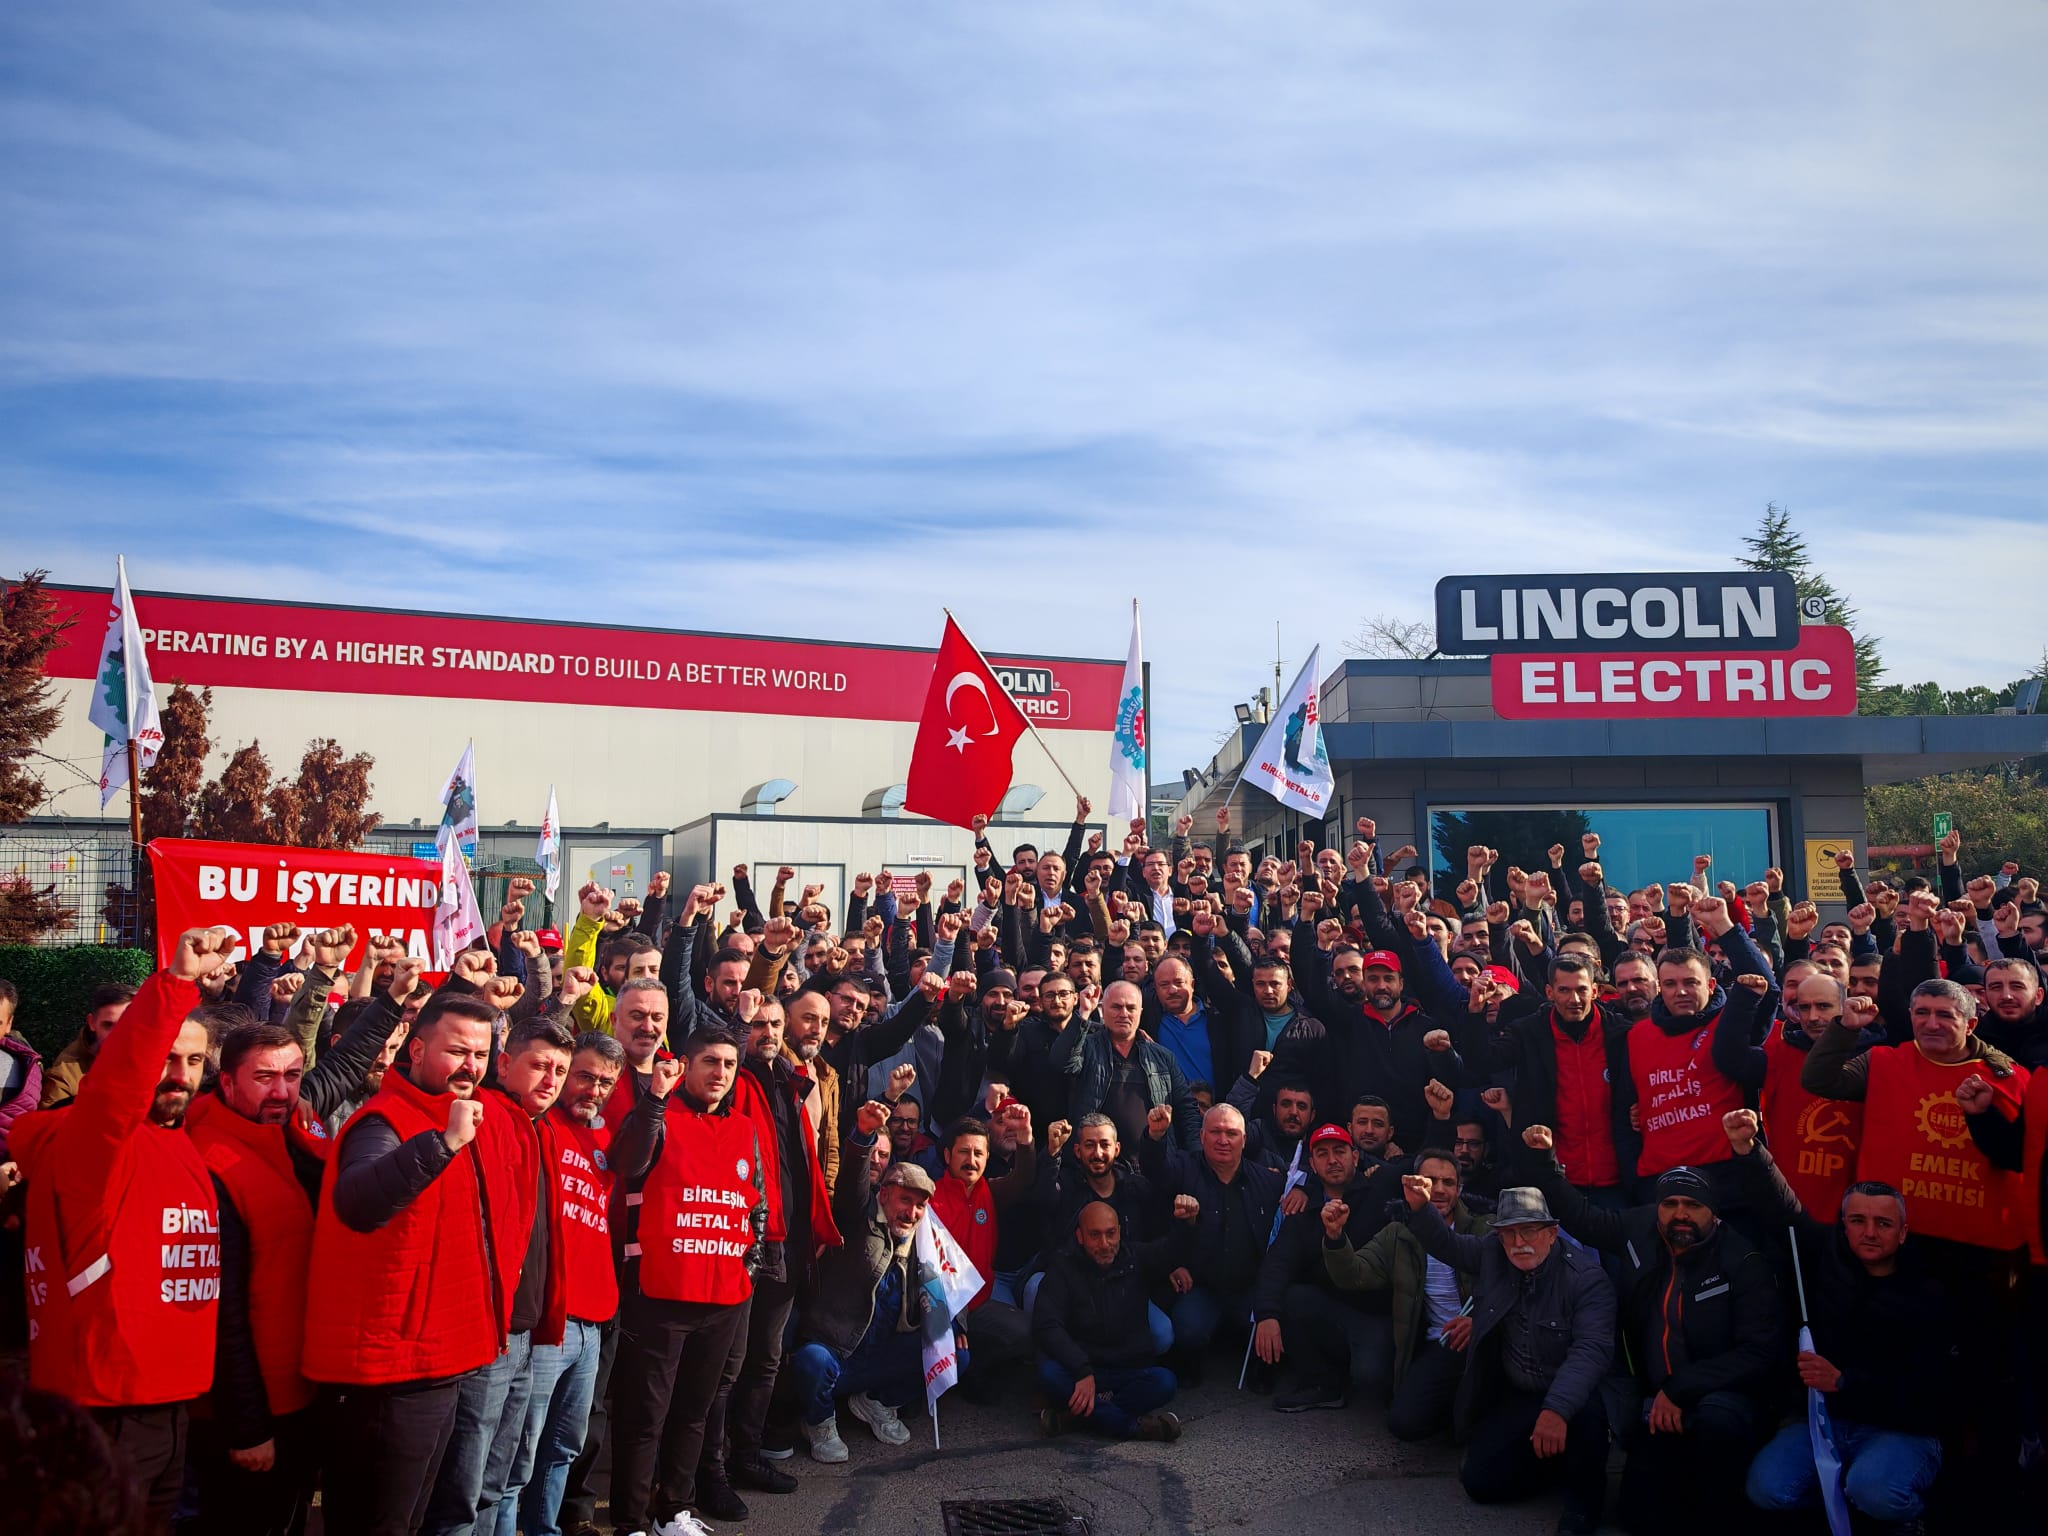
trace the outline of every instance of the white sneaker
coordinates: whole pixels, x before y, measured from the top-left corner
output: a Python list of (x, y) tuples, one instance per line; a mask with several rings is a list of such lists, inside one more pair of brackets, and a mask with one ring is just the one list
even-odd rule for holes
[(838, 1431), (835, 1416), (817, 1425), (803, 1425), (803, 1431), (808, 1440), (812, 1459), (824, 1464), (836, 1464), (848, 1461), (849, 1452)]
[(690, 1511), (681, 1509), (670, 1521), (657, 1522), (652, 1536), (715, 1536), (711, 1528)]
[(909, 1443), (912, 1436), (895, 1411), (866, 1394), (856, 1394), (847, 1399), (848, 1410), (857, 1418), (868, 1424), (878, 1440), (885, 1444), (899, 1446)]

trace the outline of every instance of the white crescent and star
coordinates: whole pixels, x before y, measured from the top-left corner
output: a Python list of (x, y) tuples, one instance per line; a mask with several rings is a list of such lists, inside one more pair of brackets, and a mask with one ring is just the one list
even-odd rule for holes
[[(996, 736), (1000, 730), (986, 686), (980, 677), (970, 671), (963, 670), (955, 674), (947, 685), (944, 702), (949, 719), (954, 694), (963, 686), (970, 687), (982, 696), (990, 714), (990, 727), (984, 736)], [(956, 725), (949, 731), (947, 745), (964, 754), (971, 740), (970, 732), (966, 728)]]

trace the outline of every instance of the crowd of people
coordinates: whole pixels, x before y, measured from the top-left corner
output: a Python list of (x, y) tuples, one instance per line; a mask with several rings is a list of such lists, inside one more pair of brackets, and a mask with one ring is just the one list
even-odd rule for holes
[[(46, 1066), (12, 1034), (13, 990), (0, 982), (0, 1173), (28, 1336), (29, 1381), (4, 1387), (8, 1527), (293, 1534), (317, 1493), (326, 1536), (581, 1536), (606, 1502), (616, 1532), (692, 1536), (798, 1487), (801, 1462), (845, 1463), (856, 1440), (903, 1446), (926, 1402), (928, 1322), (950, 1328), (962, 1392), (1061, 1434), (1177, 1442), (1176, 1396), (1212, 1371), (1243, 1378), (1242, 1411), (1298, 1414), (1375, 1403), (1391, 1436), (1456, 1442), (1466, 1494), (1485, 1504), (1563, 1490), (1562, 1531), (1592, 1531), (1610, 1512), (1630, 1532), (1724, 1531), (1739, 1520), (1812, 1530), (1838, 1487), (1859, 1530), (2038, 1524), (2048, 1306), (2041, 1168), (2048, 1149), (2048, 944), (2038, 883), (2012, 867), (1964, 880), (1957, 835), (1942, 840), (1937, 877), (1862, 877), (1842, 855), (1843, 919), (1788, 899), (1776, 869), (1738, 888), (1701, 856), (1667, 883), (1610, 890), (1594, 834), (1525, 872), (1474, 846), (1453, 899), (1437, 897), (1414, 847), (1382, 852), (1374, 826), (1254, 858), (1218, 815), (1215, 839), (1089, 832), (1084, 800), (1064, 848), (995, 850), (979, 824), (969, 881), (858, 875), (839, 913), (781, 869), (761, 904), (746, 872), (676, 893), (657, 875), (640, 902), (586, 884), (566, 934), (526, 928), (527, 882), (436, 986), (394, 941), (277, 925), (237, 964), (224, 930), (186, 931), (142, 987), (94, 992), (77, 1038)], [(917, 1256), (920, 1226), (935, 1217), (983, 1282), (949, 1322)], [(1300, 1455), (1375, 1420), (1291, 1420)]]

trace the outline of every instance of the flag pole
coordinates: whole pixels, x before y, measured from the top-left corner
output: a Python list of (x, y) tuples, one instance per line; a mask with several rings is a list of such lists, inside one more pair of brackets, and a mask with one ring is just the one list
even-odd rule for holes
[[(1083, 798), (1079, 787), (1052, 753), (1049, 745), (1029, 715), (1005, 688), (1006, 695), (1018, 710), (1019, 715), (1055, 769), (1077, 798)], [(954, 625), (970, 648), (992, 676), (996, 676), (995, 670), (985, 655), (966, 634), (948, 608), (941, 608), (945, 615)]]
[(139, 800), (139, 754), (138, 743), (131, 735), (126, 744), (130, 797), (130, 818), (131, 844), (139, 848), (142, 842), (141, 811)]

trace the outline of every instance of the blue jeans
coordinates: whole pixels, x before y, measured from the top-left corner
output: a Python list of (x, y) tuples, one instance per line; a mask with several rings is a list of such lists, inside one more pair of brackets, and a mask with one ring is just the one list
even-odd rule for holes
[[(786, 1365), (803, 1424), (814, 1427), (834, 1417), (836, 1396), (866, 1394), (896, 1410), (920, 1400), (924, 1395), (922, 1341), (918, 1334), (892, 1334), (878, 1340), (868, 1339), (850, 1355), (842, 1358), (824, 1344), (805, 1341), (787, 1359)], [(958, 1351), (963, 1375), (967, 1365), (967, 1349)]]
[(531, 1334), (523, 1332), (511, 1335), (495, 1361), (463, 1378), (459, 1391), (454, 1428), (430, 1496), (421, 1536), (473, 1536), (479, 1528), (479, 1511), (495, 1508), (500, 1499), (519, 1439), (517, 1427), (523, 1424), (531, 1382)]
[(1227, 1319), (1237, 1320), (1248, 1330), (1250, 1326), (1251, 1303), (1249, 1295), (1225, 1296), (1198, 1284), (1172, 1304), (1171, 1323), (1175, 1344), (1185, 1351), (1198, 1352), (1206, 1348), (1220, 1325)]
[[(1844, 1487), (1850, 1505), (1876, 1521), (1899, 1523), (1915, 1519), (1923, 1512), (1925, 1493), (1939, 1472), (1943, 1454), (1940, 1439), (1881, 1430), (1837, 1418), (1833, 1420), (1836, 1444), (1845, 1468)], [(1747, 1475), (1747, 1494), (1752, 1503), (1763, 1509), (1784, 1510), (1819, 1507), (1821, 1498), (1808, 1425), (1804, 1421), (1784, 1427), (1756, 1456)]]
[[(1096, 1370), (1094, 1376), (1097, 1396), (1093, 1413), (1075, 1422), (1110, 1438), (1129, 1438), (1136, 1434), (1139, 1418), (1164, 1408), (1174, 1397), (1178, 1385), (1173, 1373), (1162, 1367)], [(1038, 1377), (1051, 1405), (1064, 1408), (1073, 1393), (1076, 1379), (1068, 1369), (1052, 1359), (1041, 1359)]]
[[(584, 1442), (602, 1342), (602, 1325), (567, 1319), (563, 1344), (533, 1348), (531, 1390), (516, 1453), (495, 1511), (495, 1536), (512, 1536), (521, 1527), (528, 1536), (560, 1536), (558, 1521), (568, 1473)], [(479, 1526), (485, 1536), (494, 1536), (480, 1513)]]
[[(1148, 1302), (1147, 1316), (1155, 1356), (1164, 1357), (1174, 1346), (1173, 1324), (1166, 1314), (1155, 1304)], [(1028, 1319), (1035, 1310), (1035, 1302), (1044, 1277), (1044, 1271), (1031, 1274), (1024, 1287), (1022, 1299), (1022, 1308)]]

